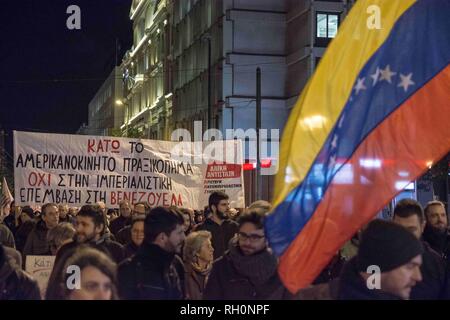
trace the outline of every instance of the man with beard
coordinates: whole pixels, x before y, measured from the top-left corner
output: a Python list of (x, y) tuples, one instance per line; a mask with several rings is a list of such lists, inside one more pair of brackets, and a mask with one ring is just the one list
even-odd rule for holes
[(442, 202), (438, 201), (430, 201), (426, 206), (424, 210), (425, 213), (426, 223), (425, 229), (423, 234), (423, 238), (431, 247), (435, 251), (442, 256), (442, 257), (448, 264), (450, 261), (450, 232), (448, 228), (448, 219), (446, 211), (445, 206)]
[(214, 263), (203, 295), (203, 299), (210, 300), (274, 300), (287, 299), (292, 298), (290, 294), (280, 281), (277, 271), (278, 263), (277, 258), (267, 246), (267, 241), (264, 230), (264, 220), (265, 214), (259, 210), (254, 209), (238, 217), (238, 232), (237, 237), (230, 241), (228, 251)]
[[(423, 263), (421, 269), (423, 280), (414, 287), (412, 289), (410, 297), (413, 300), (429, 300), (448, 299), (448, 289), (446, 278), (445, 262), (437, 252), (432, 249), (425, 241), (421, 241), (424, 248), (424, 252), (422, 256)], [(396, 204), (394, 211), (393, 222), (401, 225), (414, 234), (420, 240), (426, 224), (424, 216), (424, 212), (421, 206), (416, 200), (410, 199), (403, 199)]]
[(345, 264), (339, 279), (338, 290), (338, 300), (406, 300), (410, 298), (411, 289), (422, 280), (421, 268), (422, 262), (423, 246), (413, 233), (393, 222), (380, 220), (374, 220), (368, 224), (367, 228), (362, 233), (358, 254)]
[(68, 259), (76, 252), (77, 248), (84, 246), (92, 247), (103, 252), (111, 258), (114, 262), (119, 263), (125, 258), (125, 252), (123, 246), (117, 242), (111, 241), (105, 231), (105, 221), (102, 210), (96, 205), (84, 205), (77, 214), (75, 227), (76, 233), (73, 241), (62, 246), (58, 249), (56, 256), (53, 269), (49, 279), (49, 284), (46, 293), (46, 300), (59, 300), (64, 299), (63, 291), (64, 292), (62, 275), (64, 274), (63, 269)]
[(76, 218), (76, 227), (75, 225), (76, 232), (74, 242), (72, 242), (62, 246), (58, 251), (55, 262), (55, 265), (59, 259), (73, 253), (80, 244), (87, 244), (105, 253), (117, 263), (120, 263), (124, 258), (124, 249), (122, 245), (114, 241), (111, 241), (105, 231), (105, 220), (102, 211), (97, 206), (85, 205), (80, 210)]
[(168, 300), (177, 300), (183, 298), (179, 277), (174, 262), (175, 254), (181, 252), (185, 237), (183, 224), (184, 220), (180, 213), (172, 208), (156, 207), (146, 216), (144, 224), (144, 241), (134, 256), (126, 260), (119, 265), (118, 272), (119, 294), (122, 299), (139, 300), (143, 299)]
[(236, 233), (238, 229), (237, 223), (229, 219), (228, 212), (230, 208), (229, 198), (228, 195), (222, 192), (213, 192), (209, 198), (209, 209), (211, 213), (209, 217), (201, 224), (196, 227), (195, 231), (205, 230), (210, 232), (212, 236), (212, 245), (214, 249), (214, 260), (222, 256), (228, 248), (228, 244), (231, 239)]

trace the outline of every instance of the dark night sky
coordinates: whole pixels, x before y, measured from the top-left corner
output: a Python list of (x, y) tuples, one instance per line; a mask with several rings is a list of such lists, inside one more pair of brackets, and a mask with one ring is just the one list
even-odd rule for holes
[[(124, 52), (132, 46), (132, 24), (129, 18), (130, 0), (23, 0), (19, 1), (7, 0), (0, 0), (0, 117), (0, 127), (7, 130), (7, 150), (12, 153), (12, 130), (65, 133), (74, 133), (83, 122), (87, 122), (88, 104), (105, 79), (113, 69), (115, 62), (115, 46), (117, 37), (122, 45), (118, 59), (120, 64)], [(66, 21), (69, 16), (66, 12), (68, 6), (75, 4), (81, 8), (81, 30), (69, 30), (66, 26)]]

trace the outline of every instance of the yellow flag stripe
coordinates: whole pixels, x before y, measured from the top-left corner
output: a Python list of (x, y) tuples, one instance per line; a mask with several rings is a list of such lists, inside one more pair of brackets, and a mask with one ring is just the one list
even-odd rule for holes
[[(314, 75), (307, 84), (290, 115), (283, 134), (279, 157), (280, 161), (279, 170), (275, 180), (275, 187), (273, 201), (274, 206), (278, 205), (292, 190), (302, 182), (338, 118), (348, 99), (357, 76), (366, 63), (385, 41), (397, 20), (417, 0), (359, 0), (345, 19), (339, 30), (336, 38), (331, 42)], [(381, 19), (381, 29), (369, 29), (369, 24), (379, 12)]]

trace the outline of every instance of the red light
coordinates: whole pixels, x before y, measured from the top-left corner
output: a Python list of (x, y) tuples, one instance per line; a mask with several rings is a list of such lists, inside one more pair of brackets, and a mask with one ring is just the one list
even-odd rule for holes
[[(256, 169), (256, 163), (252, 162), (253, 163), (244, 163), (243, 165), (243, 169), (244, 171), (248, 171)], [(270, 168), (272, 165), (271, 159), (262, 159), (261, 162), (261, 168)]]
[(254, 170), (255, 168), (254, 164), (250, 163), (244, 163), (243, 166), (243, 170), (246, 171)]
[(271, 166), (271, 159), (265, 159), (261, 160), (261, 168), (270, 168)]

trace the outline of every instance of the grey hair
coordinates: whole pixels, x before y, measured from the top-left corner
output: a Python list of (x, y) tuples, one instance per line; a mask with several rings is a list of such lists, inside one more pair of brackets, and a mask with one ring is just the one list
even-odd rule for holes
[(68, 240), (73, 238), (76, 232), (74, 227), (69, 223), (60, 223), (55, 227), (49, 230), (47, 234), (47, 240), (49, 243), (53, 242), (56, 246), (58, 248), (61, 246), (64, 241)]
[(200, 251), (203, 244), (206, 240), (211, 240), (212, 236), (209, 231), (201, 230), (203, 231), (196, 231), (191, 233), (186, 237), (184, 245), (183, 256), (185, 263), (189, 263), (194, 262), (195, 257)]

